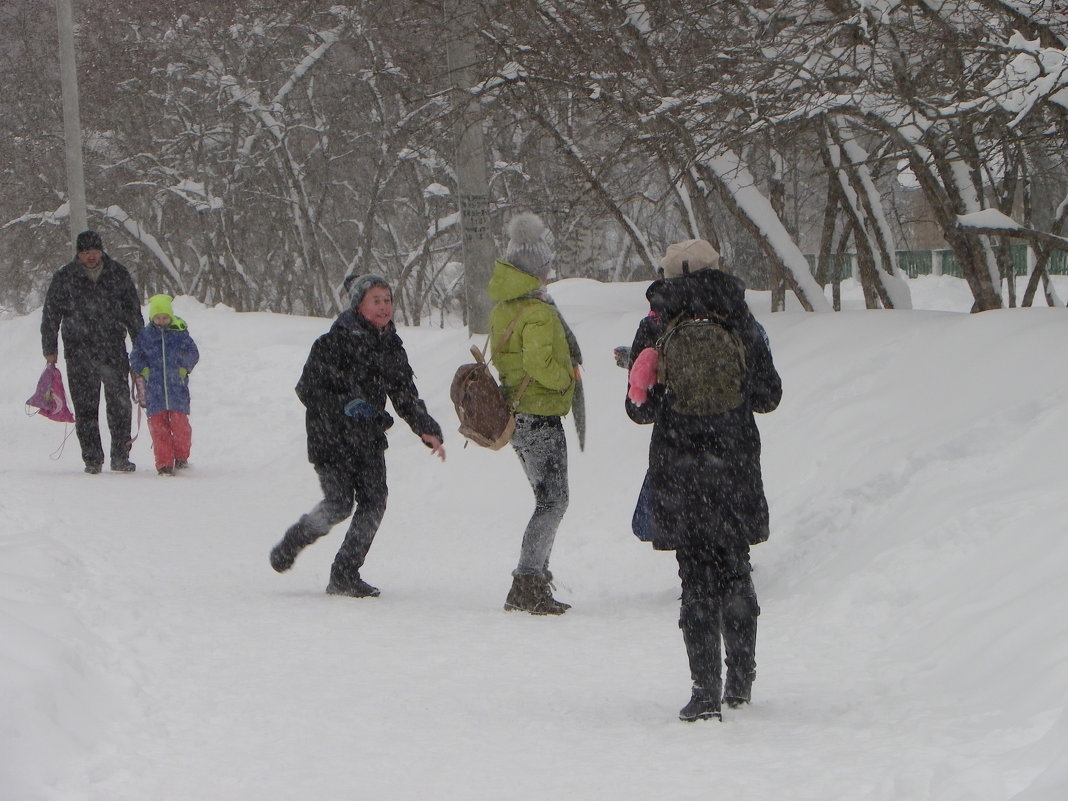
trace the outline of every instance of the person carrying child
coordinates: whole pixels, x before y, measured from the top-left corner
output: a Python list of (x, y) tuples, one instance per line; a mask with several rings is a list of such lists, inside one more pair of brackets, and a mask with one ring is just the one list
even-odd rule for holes
[(171, 296), (158, 294), (149, 299), (149, 322), (136, 337), (130, 357), (130, 365), (138, 387), (139, 402), (146, 407), (157, 473), (162, 476), (171, 476), (188, 466), (191, 444), (189, 375), (199, 360), (199, 352), (184, 320), (174, 315)]

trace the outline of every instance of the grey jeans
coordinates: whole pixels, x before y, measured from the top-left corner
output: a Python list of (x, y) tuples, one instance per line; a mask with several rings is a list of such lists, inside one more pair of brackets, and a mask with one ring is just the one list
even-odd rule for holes
[(535, 497), (535, 507), (524, 533), (519, 561), (514, 575), (546, 572), (557, 530), (568, 506), (569, 496), (567, 465), (567, 450), (561, 417), (519, 414), (511, 443), (520, 460)]

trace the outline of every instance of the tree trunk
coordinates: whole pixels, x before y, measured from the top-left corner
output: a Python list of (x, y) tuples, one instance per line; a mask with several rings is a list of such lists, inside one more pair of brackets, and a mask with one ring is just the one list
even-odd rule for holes
[(494, 265), (494, 246), (491, 230), (486, 154), (483, 141), (482, 118), (479, 104), (470, 92), (473, 82), (472, 66), (475, 62), (475, 36), (474, 11), (467, 0), (446, 0), (443, 4), (446, 33), (446, 56), (460, 127), (456, 148), (456, 171), (463, 244), (468, 327), (471, 334), (486, 334), (489, 329), (489, 316), (492, 305), (486, 290)]

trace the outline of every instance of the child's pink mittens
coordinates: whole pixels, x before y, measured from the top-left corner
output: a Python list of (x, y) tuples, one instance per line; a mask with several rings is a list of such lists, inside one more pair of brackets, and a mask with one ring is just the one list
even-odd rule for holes
[(657, 378), (658, 352), (655, 348), (645, 348), (634, 361), (630, 369), (629, 378), (628, 398), (637, 405), (642, 405), (648, 398), (648, 389), (655, 385)]

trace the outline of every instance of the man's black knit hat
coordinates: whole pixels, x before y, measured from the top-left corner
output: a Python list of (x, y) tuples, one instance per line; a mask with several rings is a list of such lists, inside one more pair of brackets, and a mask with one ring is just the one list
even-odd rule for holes
[(97, 232), (90, 230), (82, 231), (77, 237), (76, 242), (76, 251), (79, 252), (90, 250), (103, 250), (103, 246), (101, 237)]

